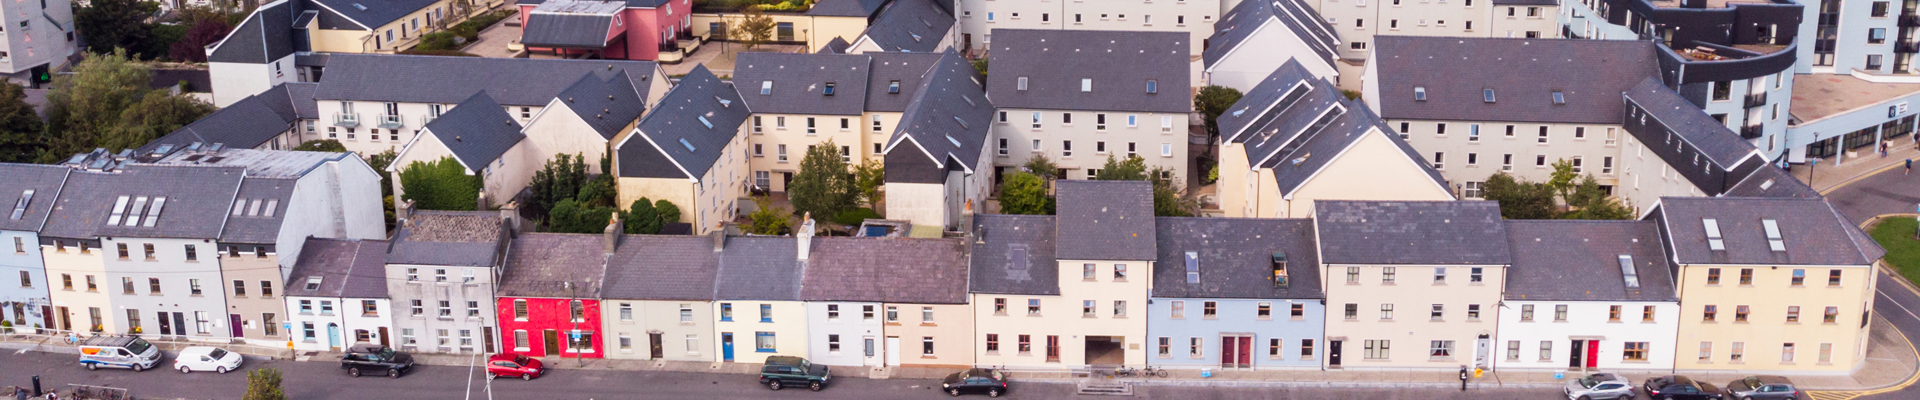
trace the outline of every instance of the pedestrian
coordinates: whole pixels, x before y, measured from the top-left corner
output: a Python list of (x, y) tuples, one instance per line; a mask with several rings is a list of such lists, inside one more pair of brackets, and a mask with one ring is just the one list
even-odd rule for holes
[(1880, 157), (1884, 158), (1888, 155), (1888, 151), (1890, 146), (1889, 142), (1884, 141), (1880, 143), (1879, 149)]
[(1912, 168), (1913, 162), (1912, 158), (1905, 159), (1905, 170), (1903, 175), (1910, 175)]

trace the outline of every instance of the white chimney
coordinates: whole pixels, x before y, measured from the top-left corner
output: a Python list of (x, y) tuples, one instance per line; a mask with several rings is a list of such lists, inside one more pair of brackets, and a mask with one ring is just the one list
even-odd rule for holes
[(811, 219), (810, 212), (803, 214), (803, 220), (799, 230), (795, 232), (798, 250), (797, 258), (802, 261), (808, 260), (810, 255), (810, 249), (811, 239), (814, 235), (815, 227), (815, 221)]

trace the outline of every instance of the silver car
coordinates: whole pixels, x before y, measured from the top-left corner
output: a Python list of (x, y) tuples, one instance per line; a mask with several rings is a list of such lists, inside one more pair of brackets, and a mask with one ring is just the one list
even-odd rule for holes
[(1623, 377), (1609, 373), (1597, 373), (1572, 380), (1566, 383), (1563, 390), (1569, 400), (1599, 400), (1632, 399), (1635, 395), (1632, 383)]

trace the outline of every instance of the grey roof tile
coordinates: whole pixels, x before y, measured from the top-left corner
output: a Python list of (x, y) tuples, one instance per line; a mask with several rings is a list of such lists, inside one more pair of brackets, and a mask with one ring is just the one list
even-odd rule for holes
[(1069, 260), (1154, 260), (1157, 256), (1155, 249), (1154, 201), (1151, 182), (1131, 181), (1059, 180), (1056, 184), (1058, 202), (1057, 211), (1060, 221), (1057, 227), (1058, 258)]
[[(1236, 143), (1245, 142), (1250, 132), (1264, 126), (1271, 120), (1286, 112), (1313, 91), (1328, 89), (1323, 80), (1317, 79), (1296, 60), (1289, 59), (1254, 87), (1243, 93), (1241, 98), (1214, 120), (1223, 139)], [(1329, 99), (1325, 96), (1315, 96), (1315, 100)]]
[(0, 230), (38, 232), (43, 228), (61, 192), (72, 169), (67, 167), (50, 165), (0, 163), (0, 175), (7, 179), (0, 179)]
[(616, 150), (620, 161), (619, 177), (687, 178), (696, 179), (705, 175), (723, 154), (727, 144), (743, 133), (740, 128), (752, 112), (731, 85), (721, 81), (701, 65), (684, 77), (638, 125), (636, 134), (627, 137)]
[(312, 3), (320, 5), (345, 17), (368, 29), (376, 29), (398, 20), (435, 4), (436, 0), (306, 0)]
[(590, 126), (605, 139), (611, 140), (630, 124), (634, 123), (646, 111), (647, 103), (640, 98), (623, 71), (616, 70), (609, 74), (603, 71), (583, 74), (581, 79), (558, 94), (557, 98), (582, 118)]
[(602, 234), (525, 233), (514, 239), (498, 288), (500, 297), (601, 298), (602, 283), (609, 255), (604, 250)]
[[(1192, 109), (1190, 98), (1190, 34), (1182, 32), (1105, 31), (995, 29), (990, 59), (993, 63), (987, 90), (995, 103), (1003, 108), (1184, 113)], [(1018, 90), (1017, 79), (1027, 77), (1029, 90)], [(1092, 91), (1081, 92), (1083, 79), (1092, 79)], [(1148, 80), (1156, 81), (1157, 93), (1147, 93)]]
[[(650, 80), (658, 69), (657, 64), (649, 61), (536, 59), (354, 54), (338, 53), (329, 55), (324, 74), (314, 94), (315, 100), (342, 100), (456, 104), (481, 91), (487, 91), (499, 104), (514, 106), (544, 106), (588, 71), (624, 70), (640, 98), (649, 99)], [(462, 79), (443, 79), (448, 76), (458, 76)]]
[(250, 176), (244, 179), (236, 196), (236, 201), (245, 200), (248, 205), (245, 211), (237, 215), (229, 215), (226, 219), (226, 225), (219, 240), (224, 243), (276, 244), (287, 213), (292, 205), (291, 198), (298, 179), (278, 178), (259, 178)]
[[(923, 80), (935, 72), (933, 67), (940, 62), (945, 53), (921, 53), (878, 52), (863, 54), (871, 58), (869, 81), (867, 88), (865, 111), (872, 112), (903, 112), (914, 100)], [(891, 92), (894, 80), (899, 82), (898, 92)]]
[(138, 152), (151, 153), (163, 146), (172, 145), (174, 149), (184, 148), (195, 142), (209, 144), (222, 143), (232, 148), (257, 148), (294, 128), (299, 117), (298, 108), (285, 93), (281, 85), (274, 90), (250, 96), (229, 105), (142, 146)]
[[(1159, 298), (1324, 299), (1315, 245), (1312, 219), (1201, 218), (1162, 217), (1157, 221), (1158, 259), (1154, 266), (1152, 296)], [(1284, 254), (1288, 281), (1286, 287), (1277, 287), (1273, 281), (1273, 254)], [(1198, 273), (1198, 282), (1188, 281), (1187, 263), (1191, 251)]]
[(798, 260), (797, 239), (790, 237), (730, 237), (725, 239), (725, 247), (720, 256), (720, 266), (716, 277), (714, 300), (724, 300), (801, 301), (800, 290), (803, 277), (803, 264)]
[(549, 0), (540, 4), (527, 14), (521, 42), (531, 46), (574, 48), (604, 48), (609, 44), (608, 39), (615, 20), (626, 6), (622, 1), (563, 0)]
[[(1654, 45), (1647, 41), (1613, 40), (1541, 39), (1381, 36), (1376, 39), (1373, 61), (1377, 70), (1379, 99), (1369, 99), (1384, 118), (1397, 119), (1618, 124), (1625, 112), (1620, 96), (1646, 77), (1659, 77)], [(1550, 94), (1555, 90), (1563, 91), (1565, 104), (1555, 105)], [(1415, 87), (1425, 87), (1427, 101), (1415, 100)], [(1483, 93), (1487, 88), (1495, 91), (1495, 103), (1484, 102)]]
[(1430, 180), (1443, 188), (1447, 186), (1445, 178), (1399, 136), (1365, 105), (1345, 98), (1332, 83), (1311, 75), (1294, 60), (1290, 60), (1216, 119), (1228, 141), (1245, 143), (1249, 166), (1273, 169), (1279, 193), (1290, 194), (1328, 165), (1347, 148), (1369, 134), (1379, 134), (1396, 146), (1407, 161), (1419, 166)]
[[(756, 113), (781, 114), (845, 115), (861, 115), (865, 109), (864, 104), (867, 87), (869, 57), (862, 55), (748, 52), (739, 54), (732, 81), (737, 86), (745, 86), (740, 93)], [(829, 96), (824, 93), (827, 83), (834, 83), (834, 95)], [(770, 81), (772, 86), (762, 94)]]
[(1257, 47), (1270, 44), (1256, 44), (1252, 47), (1241, 48), (1249, 44), (1247, 40), (1264, 25), (1271, 23), (1279, 26), (1270, 26), (1264, 29), (1285, 29), (1298, 38), (1318, 57), (1317, 61), (1333, 66), (1337, 55), (1334, 50), (1338, 48), (1341, 42), (1333, 28), (1319, 17), (1319, 13), (1302, 0), (1261, 0), (1257, 1), (1242, 1), (1221, 18), (1208, 42), (1209, 46), (1202, 53), (1204, 65), (1211, 67), (1228, 54), (1238, 51), (1261, 51)]
[(939, 44), (955, 23), (955, 18), (930, 0), (892, 0), (869, 25), (862, 35), (880, 47), (882, 51), (917, 52), (921, 53), (940, 51)]
[[(1281, 193), (1290, 195), (1330, 164), (1343, 151), (1368, 135), (1379, 135), (1394, 145), (1399, 150), (1404, 162), (1415, 164), (1429, 180), (1442, 189), (1448, 188), (1447, 180), (1429, 162), (1399, 136), (1365, 105), (1340, 98), (1340, 102), (1346, 111), (1330, 118), (1325, 127), (1305, 133), (1304, 137), (1294, 139), (1297, 143), (1278, 144), (1273, 142), (1258, 148), (1248, 146), (1251, 158), (1255, 149), (1267, 157), (1258, 165), (1273, 169), (1275, 182)], [(1386, 159), (1358, 161), (1368, 163), (1394, 162)], [(1282, 121), (1276, 121), (1273, 125), (1281, 125)]]
[(821, 0), (805, 13), (810, 16), (870, 17), (889, 0)]
[[(308, 238), (283, 287), (283, 293), (288, 296), (359, 298), (383, 299), (388, 297), (385, 270), (387, 241), (369, 240)], [(307, 290), (309, 277), (321, 277), (320, 286), (314, 290)]]
[(1322, 263), (1333, 264), (1510, 265), (1510, 256), (1507, 241), (1487, 239), (1507, 236), (1497, 203), (1490, 201), (1348, 201), (1316, 200), (1314, 216)]
[(993, 104), (987, 100), (983, 89), (975, 83), (979, 77), (976, 70), (956, 52), (948, 51), (939, 59), (914, 93), (914, 97), (898, 123), (886, 149), (890, 154), (896, 146), (909, 140), (939, 168), (973, 171), (987, 142), (995, 108)]
[(708, 237), (639, 235), (626, 235), (613, 256), (609, 259), (604, 280), (604, 299), (659, 300), (687, 300), (710, 301), (714, 299), (719, 252), (714, 251), (713, 239)]
[[(1657, 79), (1649, 77), (1641, 80), (1625, 95), (1628, 101), (1638, 105), (1646, 114), (1667, 127), (1667, 131), (1676, 135), (1690, 144), (1693, 150), (1698, 152), (1723, 169), (1732, 169), (1759, 153), (1756, 147), (1685, 99), (1662, 84)], [(1664, 137), (1639, 137), (1641, 143), (1657, 143), (1666, 141)], [(1669, 164), (1677, 165), (1686, 170), (1692, 170), (1684, 167), (1693, 163), (1668, 160)]]
[(255, 10), (219, 43), (215, 45), (208, 57), (208, 62), (266, 64), (290, 55), (294, 53), (293, 34), (293, 22), (296, 17), (293, 2), (269, 3)]
[(1782, 197), (1815, 198), (1821, 197), (1820, 193), (1778, 168), (1770, 165), (1757, 168), (1732, 187), (1723, 195), (1731, 197)]
[[(218, 239), (245, 170), (237, 167), (165, 166), (133, 164), (114, 172), (74, 171), (57, 200), (56, 208), (49, 217), (41, 236), (67, 238), (128, 237), (199, 239)], [(129, 197), (125, 214), (131, 216), (135, 208), (141, 208), (138, 226), (125, 226), (131, 218), (122, 218), (120, 224), (110, 225), (112, 211), (120, 196)], [(166, 197), (159, 211), (159, 221), (147, 227), (152, 199)], [(150, 199), (148, 207), (136, 207), (140, 198)]]
[(495, 267), (501, 263), (501, 255), (510, 241), (505, 230), (504, 223), (497, 212), (473, 211), (440, 211), (422, 210), (415, 212), (394, 231), (387, 257), (389, 264)]
[(477, 93), (426, 125), (426, 129), (452, 152), (463, 164), (476, 171), (480, 171), (526, 137), (521, 131), (521, 125), (484, 91)]
[[(1677, 262), (1681, 264), (1824, 265), (1867, 265), (1884, 255), (1885, 251), (1822, 198), (1744, 198), (1728, 197), (1706, 198), (1662, 197), (1657, 214)], [(1762, 220), (1774, 220), (1782, 240), (1784, 251), (1772, 251)], [(1722, 237), (1724, 250), (1711, 250), (1704, 219), (1714, 219)]]
[(851, 44), (847, 42), (843, 37), (836, 36), (825, 44), (814, 53), (831, 54), (842, 54), (846, 53)]
[[(1676, 301), (1675, 281), (1659, 235), (1658, 224), (1651, 221), (1506, 220), (1512, 264), (1506, 271), (1505, 298), (1515, 300), (1626, 301)], [(1629, 286), (1621, 264), (1621, 256), (1627, 256), (1633, 266), (1635, 286)]]
[(1055, 216), (1037, 215), (975, 214), (973, 233), (977, 239), (973, 244), (970, 254), (969, 291), (975, 293), (1035, 295), (1060, 295), (1058, 283), (1058, 264), (1055, 255)]
[(808, 301), (849, 301), (936, 304), (966, 304), (968, 267), (963, 248), (966, 244), (964, 239), (853, 238), (849, 237), (820, 237), (813, 239), (813, 246), (802, 284), (801, 299)]

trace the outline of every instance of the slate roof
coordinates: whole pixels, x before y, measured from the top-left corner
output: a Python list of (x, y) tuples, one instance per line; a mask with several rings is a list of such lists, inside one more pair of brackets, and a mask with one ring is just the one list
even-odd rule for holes
[(640, 118), (646, 109), (647, 103), (639, 97), (625, 71), (615, 71), (609, 73), (602, 71), (583, 74), (579, 80), (555, 96), (605, 139), (611, 140), (631, 123)]
[(731, 85), (721, 81), (701, 64), (686, 75), (639, 124), (634, 135), (628, 136), (617, 148), (621, 177), (675, 178), (700, 179), (722, 157), (728, 143), (743, 133), (740, 127), (752, 112)]
[[(1222, 135), (1232, 133), (1229, 140), (1244, 142), (1249, 167), (1273, 169), (1279, 193), (1289, 195), (1331, 163), (1344, 151), (1369, 134), (1381, 135), (1399, 149), (1406, 162), (1419, 166), (1431, 181), (1443, 188), (1448, 186), (1444, 177), (1410, 146), (1365, 105), (1345, 98), (1332, 83), (1309, 74), (1294, 60), (1290, 60), (1250, 92), (1253, 97), (1244, 97), (1221, 116), (1220, 123), (1247, 127), (1230, 131), (1222, 124)], [(1358, 162), (1396, 162), (1392, 160), (1361, 160)]]
[(812, 251), (801, 287), (801, 299), (808, 301), (849, 301), (930, 304), (966, 304), (968, 268), (964, 250), (966, 239), (932, 239), (820, 237), (813, 239)]
[[(863, 114), (868, 72), (869, 57), (861, 55), (747, 52), (739, 54), (732, 81), (740, 90), (742, 95), (756, 113), (776, 114), (859, 115)], [(835, 94), (831, 96), (824, 95), (825, 83), (835, 83)], [(761, 87), (768, 81), (772, 82), (771, 94), (761, 95)], [(802, 127), (805, 122), (793, 121)]]
[[(994, 29), (988, 90), (997, 105), (1004, 108), (1032, 109), (1185, 113), (1192, 110), (1190, 99), (1190, 35), (1184, 32)], [(1081, 79), (1093, 79), (1092, 92), (1081, 92)], [(1028, 91), (1016, 90), (1019, 77), (1029, 78)], [(1156, 80), (1157, 93), (1146, 92), (1147, 80)]]
[(714, 295), (714, 300), (742, 300), (801, 301), (800, 291), (804, 265), (797, 259), (797, 239), (790, 237), (730, 237), (725, 239), (725, 247), (720, 256)]
[(934, 4), (932, 0), (892, 0), (869, 25), (861, 35), (887, 52), (933, 52), (941, 50), (938, 46), (955, 22), (955, 17)]
[[(604, 250), (602, 234), (525, 233), (514, 239), (498, 288), (500, 297), (587, 298), (600, 298), (608, 257)], [(567, 289), (570, 282), (572, 289)]]
[(527, 16), (522, 32), (522, 43), (533, 46), (576, 48), (603, 48), (607, 46), (610, 33), (614, 32), (613, 25), (618, 13), (625, 8), (625, 3), (619, 1), (564, 0), (550, 0), (536, 6)]
[[(1815, 198), (1747, 198), (1727, 197), (1705, 198), (1662, 197), (1659, 206), (1659, 217), (1674, 253), (1674, 259), (1681, 264), (1823, 265), (1868, 265), (1885, 254), (1885, 250), (1841, 214), (1827, 200)], [(1775, 220), (1786, 251), (1771, 251), (1763, 226), (1763, 219)], [(1715, 219), (1722, 236), (1725, 250), (1711, 250), (1704, 226), (1703, 219)]]
[[(388, 297), (385, 272), (387, 242), (379, 240), (362, 240), (307, 238), (301, 252), (283, 288), (283, 293), (288, 296), (330, 297), (383, 299)], [(322, 278), (320, 287), (316, 290), (306, 290), (308, 278), (318, 276)]]
[(949, 169), (955, 163), (964, 171), (973, 171), (987, 142), (995, 108), (986, 98), (984, 90), (975, 83), (980, 77), (974, 67), (957, 53), (949, 50), (939, 59), (914, 93), (914, 98), (901, 117), (885, 151), (891, 152), (898, 145), (909, 140), (938, 166)]
[[(122, 237), (200, 239), (218, 239), (236, 193), (241, 185), (244, 169), (237, 167), (170, 166), (132, 164), (113, 172), (75, 171), (70, 174), (41, 233), (43, 237), (87, 239), (101, 236)], [(107, 225), (120, 195), (129, 197), (126, 209), (142, 208), (138, 226), (126, 226), (129, 218), (123, 218), (118, 225)], [(154, 226), (146, 226), (151, 209), (151, 198), (166, 197)], [(137, 200), (143, 197), (150, 198), (148, 207), (136, 207)], [(127, 215), (137, 214), (128, 210)]]
[[(1152, 297), (1163, 298), (1325, 299), (1325, 294), (1321, 288), (1312, 219), (1207, 218), (1161, 217), (1157, 222), (1158, 258), (1153, 271)], [(1288, 284), (1283, 288), (1275, 286), (1272, 271), (1272, 258), (1277, 252), (1285, 255)], [(1199, 275), (1198, 284), (1187, 281), (1188, 252), (1193, 252)]]
[[(649, 61), (540, 59), (351, 54), (330, 54), (325, 71), (313, 96), (315, 100), (341, 100), (455, 104), (477, 92), (486, 91), (501, 105), (520, 106), (545, 106), (586, 72), (624, 70), (640, 98), (649, 99), (650, 80), (658, 68), (656, 63)], [(456, 75), (461, 79), (444, 79)]]
[[(887, 52), (875, 52), (862, 54), (871, 58), (869, 81), (865, 102), (865, 112), (904, 112), (916, 98), (924, 79), (936, 72), (933, 67), (945, 56), (945, 52), (917, 53)], [(900, 81), (899, 93), (888, 93), (894, 80)]]
[[(1383, 118), (1394, 119), (1618, 124), (1625, 113), (1620, 96), (1643, 79), (1659, 76), (1654, 44), (1644, 41), (1610, 41), (1598, 40), (1383, 36), (1377, 38), (1373, 55), (1380, 99), (1369, 99)], [(1552, 90), (1561, 90), (1566, 104), (1557, 105), (1552, 102)], [(1484, 102), (1483, 89), (1494, 89), (1496, 102)], [(1415, 100), (1415, 87), (1425, 87), (1427, 101)]]
[(1202, 54), (1204, 65), (1211, 67), (1230, 53), (1241, 51), (1258, 52), (1264, 43), (1242, 49), (1253, 34), (1263, 29), (1285, 29), (1318, 56), (1317, 60), (1331, 67), (1338, 55), (1336, 49), (1342, 44), (1334, 29), (1321, 18), (1318, 12), (1301, 0), (1262, 0), (1258, 1), (1242, 1), (1225, 15), (1216, 24), (1207, 49)]
[(321, 152), (278, 150), (236, 149), (228, 148), (215, 153), (178, 150), (148, 164), (167, 165), (234, 166), (247, 168), (247, 179), (273, 178), (298, 179), (329, 162), (342, 161), (350, 157), (359, 157), (351, 153), (339, 152)]
[[(1708, 115), (1699, 108), (1662, 84), (1655, 78), (1644, 78), (1626, 94), (1626, 99), (1640, 106), (1649, 116), (1667, 126), (1667, 130), (1689, 143), (1692, 148), (1723, 169), (1732, 169), (1748, 157), (1759, 156), (1757, 148), (1721, 123)], [(1644, 143), (1664, 142), (1664, 138), (1639, 138)], [(1682, 168), (1691, 163), (1675, 163), (1670, 160), (1669, 164), (1678, 165)]]
[(446, 146), (468, 168), (475, 171), (483, 169), (524, 138), (521, 125), (485, 92), (481, 91), (469, 98), (426, 125), (425, 129)]
[(846, 53), (851, 44), (847, 42), (843, 37), (836, 36), (821, 47), (815, 53), (832, 54), (842, 54)]
[(378, 28), (401, 19), (411, 14), (434, 4), (437, 0), (304, 0), (319, 5), (335, 12), (370, 30)]
[(208, 62), (227, 63), (266, 64), (290, 55), (294, 54), (293, 33), (293, 23), (296, 17), (290, 0), (273, 2), (259, 7), (244, 20), (220, 42), (214, 45), (208, 56)]
[[(0, 230), (37, 232), (42, 229), (72, 169), (67, 167), (51, 165), (0, 163), (0, 175), (7, 179), (0, 179)], [(16, 210), (20, 211), (19, 217), (13, 216)], [(30, 197), (26, 195), (27, 190), (33, 192)], [(24, 209), (18, 208), (24, 204)]]
[(968, 291), (975, 293), (1031, 295), (1060, 295), (1058, 283), (1058, 267), (1055, 242), (1055, 216), (1031, 215), (976, 214), (972, 228), (975, 239), (969, 259), (970, 266)]
[[(1275, 150), (1258, 164), (1274, 170), (1275, 182), (1281, 192), (1290, 195), (1334, 161), (1339, 154), (1368, 135), (1378, 135), (1396, 147), (1405, 159), (1355, 159), (1356, 162), (1370, 163), (1389, 162), (1404, 162), (1416, 165), (1429, 180), (1444, 190), (1448, 185), (1446, 179), (1421, 155), (1387, 126), (1384, 121), (1363, 104), (1341, 98), (1340, 102), (1346, 111), (1332, 118), (1331, 123), (1316, 131), (1306, 132), (1312, 136), (1294, 139), (1299, 142), (1282, 145), (1272, 143), (1259, 147), (1259, 151)], [(1276, 121), (1273, 125), (1281, 125), (1282, 121)], [(1288, 126), (1297, 121), (1287, 121)]]
[(811, 16), (870, 17), (890, 0), (820, 0), (805, 14)]
[[(1328, 89), (1325, 85), (1295, 59), (1289, 59), (1254, 87), (1246, 91), (1240, 99), (1214, 120), (1224, 140), (1238, 143), (1246, 141), (1247, 131), (1259, 128), (1288, 109), (1313, 91)], [(1316, 95), (1315, 100), (1323, 102), (1330, 98)], [(1294, 92), (1298, 85), (1303, 92)]]
[(1350, 201), (1316, 200), (1314, 216), (1322, 263), (1330, 264), (1510, 265), (1507, 241), (1488, 239), (1507, 237), (1497, 202), (1488, 201)]
[(1057, 211), (1060, 221), (1057, 227), (1058, 258), (1072, 260), (1156, 260), (1155, 243), (1154, 208), (1151, 182), (1132, 181), (1061, 180), (1056, 182)]
[(719, 268), (718, 253), (714, 251), (713, 239), (709, 237), (687, 236), (625, 235), (613, 256), (608, 259), (604, 280), (603, 298), (643, 300), (687, 300), (710, 301), (714, 299), (716, 275)]
[(165, 145), (172, 145), (174, 149), (184, 148), (195, 142), (209, 144), (222, 143), (231, 148), (257, 148), (294, 128), (301, 119), (315, 120), (319, 118), (316, 105), (311, 96), (312, 83), (284, 83), (264, 92), (246, 97), (140, 147), (139, 153), (150, 153)]
[(1724, 195), (1730, 197), (1778, 197), (1817, 198), (1821, 197), (1820, 193), (1775, 166), (1768, 165), (1756, 169), (1741, 180), (1727, 191)]
[(493, 267), (499, 264), (499, 253), (504, 250), (509, 238), (505, 238), (504, 223), (497, 212), (473, 211), (442, 211), (421, 210), (413, 212), (393, 233), (387, 263), (394, 264)]
[[(1657, 224), (1650, 221), (1542, 220), (1506, 220), (1512, 263), (1506, 270), (1505, 298), (1512, 300), (1573, 301), (1677, 301), (1675, 283)], [(1619, 256), (1630, 256), (1638, 287), (1628, 287)]]
[(238, 207), (239, 201), (246, 201), (247, 206), (244, 211), (236, 215), (230, 211), (226, 219), (226, 225), (219, 240), (224, 243), (276, 244), (280, 231), (292, 203), (291, 197), (298, 179), (274, 178), (259, 178), (248, 176), (241, 184), (240, 189), (235, 196), (235, 206)]
[(182, 93), (211, 93), (212, 84), (209, 70), (196, 68), (179, 69), (163, 68), (154, 68), (149, 70), (151, 74), (148, 84), (149, 89), (165, 89), (169, 90), (180, 87), (183, 81), (186, 85)]

